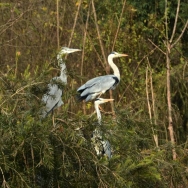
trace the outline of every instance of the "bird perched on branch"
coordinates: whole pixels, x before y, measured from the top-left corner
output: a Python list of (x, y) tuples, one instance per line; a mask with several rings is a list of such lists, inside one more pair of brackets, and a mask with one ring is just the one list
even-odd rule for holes
[(120, 81), (120, 73), (118, 67), (114, 64), (113, 59), (118, 57), (122, 57), (129, 56), (126, 54), (121, 54), (116, 52), (112, 52), (108, 57), (108, 62), (110, 66), (113, 70), (114, 72), (114, 74), (107, 75), (96, 77), (88, 81), (83, 85), (77, 89), (78, 94), (77, 97), (79, 101), (85, 100), (86, 102), (95, 99), (96, 97), (100, 97), (100, 95), (104, 93), (108, 90), (115, 89), (118, 84)]
[(101, 104), (115, 100), (113, 99), (109, 99), (97, 98), (94, 103), (96, 112), (97, 113), (98, 123), (99, 124), (95, 129), (93, 132), (93, 137), (91, 139), (94, 146), (96, 152), (98, 156), (105, 155), (110, 159), (112, 155), (111, 152), (111, 146), (108, 140), (104, 140), (102, 135), (101, 126), (101, 114), (99, 108), (99, 104)]
[(67, 54), (79, 51), (82, 51), (79, 49), (75, 49), (64, 47), (63, 46), (57, 56), (57, 60), (61, 70), (60, 76), (52, 78), (50, 83), (48, 85), (48, 92), (42, 96), (42, 101), (45, 105), (43, 109), (42, 110), (42, 118), (45, 118), (50, 112), (59, 107), (63, 104), (62, 97), (62, 95), (63, 91), (61, 86), (59, 85), (65, 85), (67, 84), (67, 80), (66, 67), (65, 63), (63, 60), (62, 56), (64, 56)]

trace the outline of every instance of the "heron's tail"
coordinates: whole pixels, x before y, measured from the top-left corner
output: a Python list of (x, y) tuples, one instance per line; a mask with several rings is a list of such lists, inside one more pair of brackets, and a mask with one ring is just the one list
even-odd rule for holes
[(86, 96), (81, 96), (80, 93), (77, 93), (76, 96), (76, 101), (79, 102), (80, 102), (86, 99), (88, 97)]

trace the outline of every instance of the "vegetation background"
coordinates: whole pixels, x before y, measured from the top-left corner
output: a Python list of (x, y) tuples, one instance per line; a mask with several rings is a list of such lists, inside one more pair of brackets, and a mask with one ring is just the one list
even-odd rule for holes
[[(188, 75), (188, 7), (187, 0), (102, 0), (47, 0), (30, 0), (26, 1), (14, 0), (8, 0), (0, 4), (0, 48), (1, 52), (0, 60), (0, 183), (2, 188), (49, 187), (101, 187), (151, 188), (155, 187), (162, 188), (181, 188), (188, 187), (188, 101), (187, 97)], [(104, 157), (98, 158), (91, 144), (91, 135), (97, 123), (96, 116), (89, 116), (94, 110), (93, 103), (78, 103), (75, 99), (76, 89), (90, 78), (110, 73), (107, 61), (107, 55), (113, 50), (119, 52), (127, 53), (129, 57), (114, 60), (121, 71), (121, 81), (116, 90), (103, 96), (105, 98), (113, 97), (115, 101), (113, 105), (107, 104), (103, 106), (106, 112), (102, 114), (104, 135), (110, 142), (113, 148), (113, 158), (109, 161)], [(57, 53), (61, 46), (65, 46), (82, 49), (82, 52), (71, 54), (67, 57), (66, 63), (68, 72), (68, 85), (64, 87), (63, 100), (65, 104), (60, 109), (55, 111), (55, 128), (53, 124), (51, 115), (42, 122), (39, 117), (42, 95), (46, 92), (47, 86), (51, 78), (59, 74), (59, 69), (56, 58)]]

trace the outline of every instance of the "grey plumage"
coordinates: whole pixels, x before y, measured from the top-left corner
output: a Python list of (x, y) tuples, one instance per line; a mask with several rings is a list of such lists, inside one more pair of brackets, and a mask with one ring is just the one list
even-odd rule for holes
[(111, 148), (111, 146), (108, 140), (104, 140), (102, 134), (102, 130), (101, 132), (100, 127), (97, 127), (93, 132), (92, 138), (91, 139), (94, 146), (94, 148), (98, 156), (106, 155), (109, 159), (112, 157)]
[(111, 146), (108, 140), (104, 139), (103, 138), (102, 132), (101, 129), (101, 114), (99, 108), (99, 104), (105, 103), (111, 101), (113, 101), (113, 99), (109, 99), (97, 98), (94, 103), (95, 105), (95, 109), (97, 114), (98, 122), (99, 125), (97, 126), (93, 132), (93, 135), (91, 139), (94, 146), (96, 152), (98, 156), (105, 155), (110, 159), (112, 156), (111, 150)]
[(108, 57), (108, 62), (112, 69), (113, 69), (114, 73), (113, 75), (109, 75), (101, 76), (94, 78), (88, 81), (83, 85), (77, 89), (78, 94), (77, 97), (79, 101), (85, 100), (86, 102), (94, 99), (104, 93), (108, 90), (113, 89), (115, 89), (117, 85), (120, 81), (120, 75), (118, 67), (113, 63), (113, 58), (127, 56), (127, 54), (120, 54), (116, 52), (112, 52)]
[(59, 77), (55, 77), (52, 79), (50, 84), (48, 84), (48, 92), (42, 96), (42, 101), (45, 105), (42, 110), (42, 118), (44, 118), (53, 110), (63, 105), (62, 96), (63, 92), (62, 85), (66, 85), (67, 83), (66, 67), (65, 63), (62, 58), (63, 55), (71, 53), (78, 51), (82, 51), (79, 49), (75, 49), (64, 47), (63, 46), (57, 56), (58, 64), (60, 65), (61, 71), (60, 75)]

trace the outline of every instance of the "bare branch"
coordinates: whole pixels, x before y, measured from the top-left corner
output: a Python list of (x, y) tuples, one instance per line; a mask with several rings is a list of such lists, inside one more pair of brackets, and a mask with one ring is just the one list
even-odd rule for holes
[(177, 25), (178, 16), (179, 14), (180, 0), (178, 0), (178, 3), (177, 7), (175, 20), (173, 30), (170, 41), (170, 43), (172, 43), (175, 33)]
[(151, 122), (152, 118), (151, 107), (149, 100), (150, 102), (149, 97), (148, 84), (148, 79), (149, 81), (148, 76), (148, 66), (147, 64), (146, 73), (146, 77), (145, 81), (146, 87), (146, 95), (148, 107), (148, 111), (150, 120)]
[(149, 39), (147, 40), (153, 45), (160, 51), (165, 55), (167, 54), (160, 48)]
[(70, 38), (68, 45), (68, 47), (70, 47), (72, 40), (75, 29), (78, 18), (79, 11), (81, 6), (82, 0), (80, 0), (79, 4), (78, 5), (77, 11), (75, 17), (73, 26)]
[(56, 9), (57, 15), (56, 20), (57, 18), (56, 22), (57, 20), (57, 31), (56, 29), (57, 35), (57, 47), (59, 50), (59, 0), (57, 0), (56, 3)]
[(125, 0), (123, 5), (122, 10), (119, 21), (117, 30), (115, 36), (112, 48), (112, 52), (114, 49), (114, 48), (116, 41), (119, 31), (121, 22), (123, 15), (126, 2), (126, 0)]
[[(138, 68), (143, 60), (145, 59), (155, 51), (157, 47), (156, 47), (153, 49), (146, 55), (140, 60), (136, 68), (135, 69), (134, 74), (133, 72), (132, 81), (134, 78), (135, 74), (138, 69)], [(117, 101), (117, 105), (118, 107), (120, 103), (124, 96), (126, 92), (130, 86), (130, 83), (125, 89), (118, 102)]]
[[(90, 13), (90, 4), (88, 9), (86, 22), (84, 30), (83, 44), (82, 55), (81, 64), (81, 68), (80, 73), (82, 77), (83, 74), (83, 65), (84, 61), (85, 47), (84, 49), (85, 46), (87, 34), (88, 25)], [(82, 80), (81, 83), (82, 85)]]
[(169, 1), (165, 0), (165, 33), (167, 41), (168, 39), (168, 5), (167, 7), (168, 3), (167, 2)]
[(188, 20), (187, 20), (185, 25), (181, 33), (177, 39), (171, 46), (172, 49), (179, 41), (182, 37), (185, 31), (188, 26)]
[(100, 32), (97, 22), (97, 17), (95, 8), (94, 1), (92, 0), (92, 6), (94, 15), (95, 23), (97, 31), (97, 33), (100, 45), (103, 57), (104, 60), (106, 65), (107, 65), (107, 59), (105, 55), (103, 44), (101, 38)]
[[(85, 50), (85, 46), (87, 34), (88, 24), (89, 20), (90, 12), (91, 3), (90, 2), (87, 14), (87, 17), (85, 26), (84, 30), (83, 45), (82, 56), (81, 61), (81, 65), (80, 74), (82, 77), (83, 73), (83, 68), (84, 60)], [(84, 114), (86, 114), (86, 108), (84, 107), (86, 107), (85, 103), (82, 103), (82, 106)], [(82, 84), (82, 79), (81, 81), (81, 86)]]

